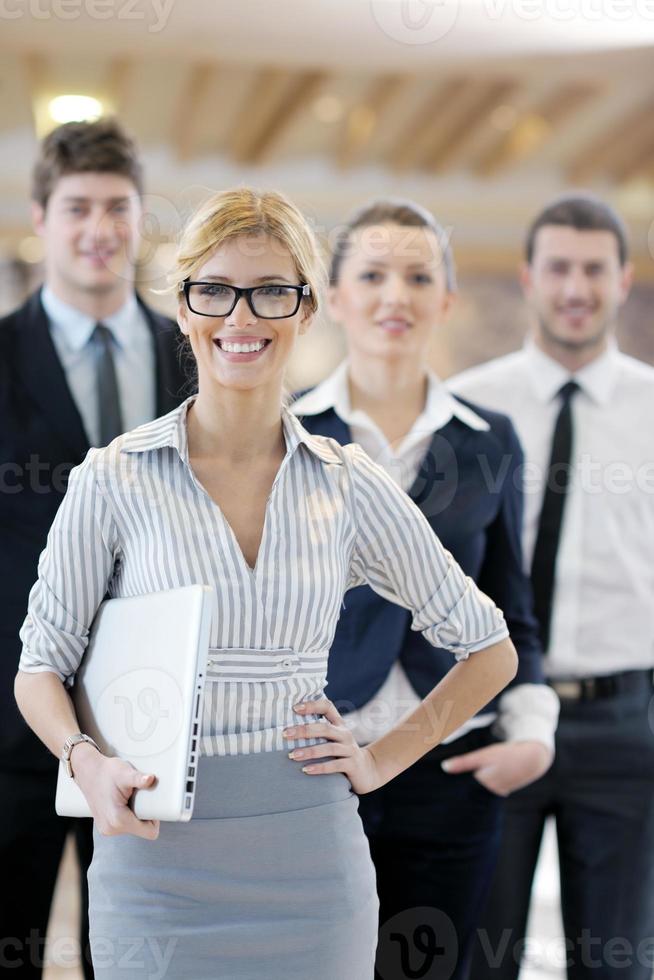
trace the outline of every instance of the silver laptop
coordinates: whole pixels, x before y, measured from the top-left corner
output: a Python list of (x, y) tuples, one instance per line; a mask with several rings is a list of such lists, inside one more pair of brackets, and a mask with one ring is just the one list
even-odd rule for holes
[[(137, 818), (184, 822), (192, 817), (198, 760), (203, 690), (209, 648), (213, 589), (199, 585), (140, 596), (107, 600), (101, 604), (92, 627), (88, 646), (71, 692), (81, 731), (91, 736), (105, 754), (126, 759), (143, 772), (156, 774), (157, 782), (153, 788), (134, 791), (130, 804)], [(92, 816), (82, 791), (60, 761), (55, 806), (57, 814), (64, 816)]]

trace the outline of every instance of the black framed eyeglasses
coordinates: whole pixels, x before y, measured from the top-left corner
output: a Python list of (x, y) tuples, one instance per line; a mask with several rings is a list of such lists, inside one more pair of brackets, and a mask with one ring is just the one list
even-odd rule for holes
[(236, 306), (240, 298), (244, 296), (253, 315), (261, 319), (278, 319), (292, 317), (297, 313), (303, 298), (311, 296), (311, 287), (307, 284), (295, 285), (279, 284), (270, 284), (254, 287), (237, 287), (214, 282), (184, 280), (180, 285), (190, 310), (199, 315), (213, 317), (225, 317), (230, 315)]

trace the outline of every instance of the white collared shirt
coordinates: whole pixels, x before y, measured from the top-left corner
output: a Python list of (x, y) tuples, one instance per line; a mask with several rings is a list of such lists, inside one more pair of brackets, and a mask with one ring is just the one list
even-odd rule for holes
[[(489, 430), (489, 424), (471, 409), (455, 399), (432, 371), (428, 373), (425, 407), (405, 437), (392, 447), (381, 430), (364, 411), (351, 409), (348, 382), (348, 362), (344, 361), (325, 381), (293, 403), (291, 408), (299, 416), (315, 415), (332, 408), (349, 427), (353, 440), (407, 492), (413, 484), (435, 433), (455, 417), (471, 428), (480, 431)], [(521, 684), (509, 688), (500, 698), (500, 716), (498, 728), (507, 740), (516, 741), (531, 739), (541, 741), (552, 749), (558, 716), (558, 701), (545, 685)], [(396, 661), (384, 683), (369, 703), (345, 716), (345, 721), (361, 744), (365, 744), (384, 734), (408, 711), (416, 707), (420, 701), (400, 662)], [(472, 718), (444, 741), (453, 741), (475, 728), (491, 724), (496, 718), (495, 713), (488, 712)]]
[(292, 708), (299, 701), (320, 698), (325, 684), (328, 658), (345, 590), (364, 583), (411, 611), (413, 625), (432, 645), (450, 650), (456, 659), (464, 659), (509, 635), (502, 615), (492, 601), (482, 594), (441, 546), (421, 511), (358, 446), (341, 447), (335, 440), (310, 435), (288, 410), (282, 415), (286, 452), (268, 499), (262, 537), (255, 568), (250, 568), (223, 513), (195, 477), (189, 461), (186, 421), (191, 398), (168, 415), (116, 439), (106, 449), (91, 449), (82, 465), (74, 469), (39, 562), (39, 577), (30, 594), (28, 614), (20, 633), (24, 645), (19, 667), (26, 672), (52, 671), (69, 684), (81, 662), (92, 621), (103, 598), (140, 595), (193, 584), (206, 584), (214, 590), (214, 609), (200, 751), (211, 756), (285, 749), (283, 730), (298, 720)]
[[(131, 294), (125, 304), (115, 313), (102, 319), (102, 323), (112, 332), (113, 355), (121, 404), (121, 414), (126, 431), (151, 420), (156, 414), (156, 363), (153, 337), (135, 295)], [(100, 434), (96, 366), (97, 351), (90, 341), (96, 326), (97, 321), (63, 301), (46, 285), (41, 292), (41, 300), (49, 321), (51, 338), (63, 367), (71, 394), (81, 417), (90, 445), (98, 447)]]
[[(654, 368), (621, 353), (613, 342), (603, 354), (573, 376), (581, 390), (572, 399), (574, 443), (573, 468), (566, 503), (557, 560), (550, 645), (544, 665), (549, 677), (593, 676), (654, 667)], [(531, 341), (521, 350), (465, 372), (449, 382), (453, 391), (511, 416), (521, 440), (526, 456), (524, 550), (527, 567), (531, 566), (555, 422), (561, 405), (557, 393), (572, 375)]]

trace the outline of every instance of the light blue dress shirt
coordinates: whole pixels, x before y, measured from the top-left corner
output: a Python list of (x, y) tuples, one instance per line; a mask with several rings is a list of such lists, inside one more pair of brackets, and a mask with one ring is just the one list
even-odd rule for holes
[[(116, 313), (104, 318), (102, 322), (112, 332), (114, 361), (120, 397), (122, 417), (126, 432), (151, 420), (156, 416), (156, 365), (153, 335), (133, 293), (127, 301)], [(40, 297), (49, 321), (51, 338), (64, 370), (69, 388), (80, 415), (91, 446), (99, 446), (99, 417), (96, 372), (97, 347), (91, 340), (97, 321), (61, 300), (49, 287), (45, 286)]]

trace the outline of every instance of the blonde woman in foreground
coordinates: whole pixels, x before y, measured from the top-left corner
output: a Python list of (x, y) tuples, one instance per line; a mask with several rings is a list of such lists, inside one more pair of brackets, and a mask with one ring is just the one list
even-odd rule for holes
[[(376, 881), (354, 796), (379, 788), (438, 744), (505, 686), (515, 673), (517, 659), (501, 613), (458, 568), (415, 505), (359, 448), (309, 434), (282, 404), (284, 373), (298, 335), (307, 331), (318, 308), (322, 268), (313, 234), (299, 211), (279, 194), (239, 189), (214, 195), (190, 221), (177, 256), (178, 321), (197, 362), (198, 393), (173, 412), (90, 453), (71, 476), (69, 489), (51, 530), (22, 631), (23, 651), (16, 683), (17, 702), (28, 723), (56, 756), (79, 727), (66, 690), (82, 660), (91, 623), (104, 596), (132, 596), (201, 582), (215, 588), (215, 611), (194, 816), (186, 825), (140, 821), (128, 806), (133, 790), (150, 787), (156, 777), (81, 742), (72, 749), (71, 767), (95, 817), (95, 854), (89, 874), (91, 937), (96, 976), (252, 980), (327, 980), (337, 973), (351, 980), (369, 980), (373, 974), (377, 928)], [(451, 650), (458, 663), (400, 726), (361, 749), (323, 693), (330, 647), (346, 589), (363, 583), (412, 611), (414, 626), (436, 647)]]

